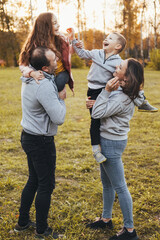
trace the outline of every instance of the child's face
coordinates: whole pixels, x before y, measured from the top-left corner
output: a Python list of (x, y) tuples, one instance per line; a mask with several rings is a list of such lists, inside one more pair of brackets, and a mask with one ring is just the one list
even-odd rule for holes
[(127, 80), (126, 81), (125, 76), (128, 64), (128, 60), (122, 60), (121, 64), (118, 66), (116, 68), (115, 72), (113, 74), (114, 77), (118, 77), (120, 86), (124, 86), (125, 85)]
[(116, 50), (116, 46), (119, 45), (118, 40), (116, 34), (111, 33), (111, 34), (108, 35), (103, 42), (103, 48), (105, 51), (105, 52), (109, 53), (107, 52), (111, 52), (115, 50)]
[(55, 15), (53, 15), (53, 21), (52, 19), (54, 30), (54, 34), (57, 36), (59, 36), (60, 33), (59, 30), (60, 25), (58, 24), (57, 19)]

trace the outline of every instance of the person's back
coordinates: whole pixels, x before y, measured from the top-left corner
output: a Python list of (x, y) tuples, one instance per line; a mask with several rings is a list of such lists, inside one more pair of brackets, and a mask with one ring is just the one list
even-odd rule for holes
[[(36, 135), (44, 135), (49, 136), (56, 135), (58, 126), (64, 122), (65, 112), (63, 112), (63, 107), (61, 106), (65, 103), (62, 102), (64, 101), (58, 100), (58, 95), (57, 88), (53, 80), (52, 79), (52, 75), (50, 75), (44, 72), (45, 78), (46, 79), (41, 80), (39, 84), (37, 84), (34, 80), (27, 84), (23, 82), (22, 83), (22, 110), (23, 116), (21, 124), (24, 130), (28, 133)], [(49, 109), (47, 113), (43, 106), (47, 107)]]

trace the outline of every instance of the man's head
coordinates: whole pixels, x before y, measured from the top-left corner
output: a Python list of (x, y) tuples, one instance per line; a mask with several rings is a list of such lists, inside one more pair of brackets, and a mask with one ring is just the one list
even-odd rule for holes
[(37, 70), (42, 70), (52, 75), (57, 67), (56, 57), (55, 53), (51, 50), (47, 48), (43, 47), (38, 47), (33, 50), (33, 51), (30, 58), (30, 64)]
[(126, 40), (124, 36), (119, 33), (116, 32), (112, 32), (114, 33), (109, 34), (103, 42), (103, 49), (104, 49), (106, 53), (114, 52), (114, 54), (118, 54), (119, 53), (124, 49), (126, 44)]

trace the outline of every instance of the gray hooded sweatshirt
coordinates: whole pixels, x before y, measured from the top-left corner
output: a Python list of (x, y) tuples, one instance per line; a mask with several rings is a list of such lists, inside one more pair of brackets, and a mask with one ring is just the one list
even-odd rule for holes
[[(75, 38), (72, 42), (74, 49), (79, 57), (83, 59), (90, 59), (93, 61), (91, 66), (87, 77), (88, 83), (88, 87), (92, 89), (106, 88), (105, 87), (107, 82), (112, 78), (113, 78), (113, 73), (115, 72), (116, 66), (119, 66), (122, 60), (119, 54), (110, 56), (106, 60), (105, 55), (105, 51), (102, 49), (97, 49), (91, 50), (91, 51), (76, 47), (76, 45), (74, 45), (78, 42)], [(144, 101), (144, 91), (142, 90), (140, 91), (139, 92), (139, 97), (138, 97), (134, 100), (134, 104), (137, 106), (141, 106)], [(121, 89), (119, 86), (119, 90), (121, 91)]]
[(106, 83), (112, 78), (113, 78), (113, 73), (115, 72), (116, 66), (120, 65), (120, 64), (122, 60), (119, 54), (110, 56), (106, 60), (105, 55), (105, 51), (102, 49), (97, 49), (91, 50), (91, 51), (79, 48), (78, 48), (74, 45), (78, 42), (77, 41), (76, 39), (72, 41), (72, 42), (74, 49), (79, 57), (83, 59), (90, 59), (93, 61), (91, 66), (87, 77), (88, 83), (88, 87), (92, 89), (97, 89), (105, 87)]
[(22, 119), (21, 124), (25, 132), (34, 135), (39, 135), (52, 136), (56, 135), (58, 126), (59, 125), (63, 124), (65, 118), (66, 110), (65, 104), (63, 100), (59, 99), (58, 95), (58, 91), (56, 85), (54, 81), (54, 76), (43, 72), (45, 79), (41, 80), (38, 85), (33, 78), (26, 78), (22, 77), (22, 89), (21, 93), (22, 105)]
[(101, 119), (100, 134), (102, 137), (107, 139), (114, 140), (123, 140), (127, 139), (127, 135), (130, 129), (129, 128), (129, 122), (133, 115), (135, 106), (133, 101), (120, 89), (116, 91), (111, 92), (111, 93), (103, 89), (102, 91), (97, 98), (92, 110), (92, 117), (96, 119)]

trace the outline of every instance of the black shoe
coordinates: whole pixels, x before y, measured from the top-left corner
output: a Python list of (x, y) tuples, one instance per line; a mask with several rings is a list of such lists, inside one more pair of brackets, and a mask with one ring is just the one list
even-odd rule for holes
[(143, 112), (157, 112), (158, 110), (158, 109), (150, 105), (148, 101), (146, 100), (145, 100), (142, 105), (138, 107), (138, 111)]
[(108, 222), (107, 223), (105, 222), (101, 219), (92, 223), (87, 224), (86, 226), (87, 228), (96, 229), (103, 229), (107, 227), (107, 228), (112, 229), (113, 229), (113, 227), (112, 220), (111, 220)]
[(21, 226), (17, 223), (15, 226), (14, 231), (17, 232), (21, 232), (26, 230), (30, 228), (34, 228), (35, 230), (36, 226), (36, 223), (31, 221), (30, 219), (28, 223), (28, 224), (24, 226)]
[(54, 239), (58, 239), (59, 237), (58, 233), (54, 232), (52, 235), (52, 230), (49, 226), (45, 231), (44, 233), (40, 234), (39, 235), (36, 231), (35, 236), (35, 238), (38, 239), (44, 240), (46, 239), (44, 238), (49, 236), (53, 238)]
[(120, 232), (116, 235), (112, 236), (114, 237), (109, 238), (109, 240), (138, 240), (139, 239), (134, 228), (133, 232), (129, 233), (131, 232), (127, 232), (129, 231), (124, 227), (121, 232)]

